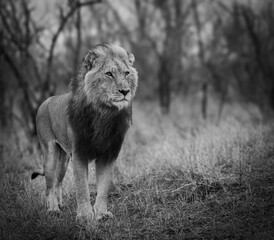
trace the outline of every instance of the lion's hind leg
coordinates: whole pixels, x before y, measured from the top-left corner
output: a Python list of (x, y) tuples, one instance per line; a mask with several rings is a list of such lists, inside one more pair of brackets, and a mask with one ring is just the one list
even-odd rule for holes
[(60, 147), (56, 142), (55, 140), (52, 140), (48, 142), (46, 149), (44, 153), (45, 163), (44, 169), (46, 184), (46, 200), (48, 211), (52, 212), (59, 211), (60, 211), (58, 204), (57, 189), (57, 171), (58, 161), (60, 157), (61, 152), (60, 151)]
[(57, 169), (57, 176), (56, 191), (58, 203), (60, 208), (63, 206), (62, 193), (62, 182), (67, 170), (69, 161), (70, 160), (70, 156), (60, 147), (60, 155), (58, 164)]

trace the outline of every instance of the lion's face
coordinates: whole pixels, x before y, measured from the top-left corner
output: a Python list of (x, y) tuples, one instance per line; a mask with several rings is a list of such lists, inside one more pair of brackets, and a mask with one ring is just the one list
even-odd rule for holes
[(108, 45), (99, 45), (87, 55), (86, 60), (88, 62), (87, 66), (88, 70), (84, 78), (84, 90), (87, 96), (88, 101), (96, 105), (106, 105), (110, 107), (115, 107), (120, 110), (128, 106), (134, 97), (137, 88), (138, 80), (137, 71), (132, 66), (134, 59), (133, 55), (122, 48), (114, 45), (106, 44)]

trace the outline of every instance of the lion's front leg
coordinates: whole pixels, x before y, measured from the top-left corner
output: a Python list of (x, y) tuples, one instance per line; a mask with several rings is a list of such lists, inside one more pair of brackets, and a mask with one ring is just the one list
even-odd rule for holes
[(107, 201), (108, 193), (111, 182), (111, 177), (112, 173), (113, 163), (105, 163), (103, 159), (100, 159), (96, 160), (96, 174), (97, 190), (97, 194), (95, 203), (93, 207), (95, 215), (95, 219), (98, 221), (104, 218), (109, 218), (113, 217), (112, 213), (108, 211), (107, 210)]
[(94, 212), (93, 214), (93, 209), (90, 203), (90, 198), (88, 184), (88, 161), (84, 161), (80, 159), (77, 155), (78, 154), (73, 154), (72, 159), (73, 157), (73, 169), (75, 180), (76, 193), (77, 203), (77, 216), (76, 218), (80, 221), (89, 221), (93, 220)]

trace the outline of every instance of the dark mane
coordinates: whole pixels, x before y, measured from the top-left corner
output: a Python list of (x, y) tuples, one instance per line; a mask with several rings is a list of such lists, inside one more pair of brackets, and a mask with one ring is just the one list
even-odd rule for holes
[[(91, 102), (84, 90), (85, 84), (85, 76), (88, 71), (99, 66), (97, 60), (103, 62), (104, 57), (113, 55), (126, 54), (127, 52), (118, 48), (114, 51), (115, 46), (108, 44), (101, 45), (97, 45), (93, 50), (88, 52), (80, 64), (77, 76), (71, 80), (70, 84), (71, 98), (68, 103), (67, 112), (68, 120), (73, 132), (75, 140), (74, 142), (77, 153), (81, 159), (91, 160), (94, 159), (104, 159), (108, 161), (115, 160), (118, 155), (124, 139), (125, 134), (131, 123), (132, 111), (131, 104), (127, 107), (120, 110), (115, 106), (108, 106), (103, 104), (102, 102), (98, 103), (95, 101)], [(89, 94), (95, 93), (98, 89), (88, 89), (91, 90)]]
[[(119, 111), (114, 108), (105, 107), (99, 111), (92, 106), (84, 103), (74, 103), (73, 97), (69, 102), (67, 110), (69, 122), (75, 135), (75, 146), (81, 159), (89, 160), (96, 159), (103, 159), (109, 161), (111, 161), (117, 158), (123, 142), (125, 134), (131, 123), (132, 110), (130, 106)], [(76, 104), (78, 108), (74, 108)]]

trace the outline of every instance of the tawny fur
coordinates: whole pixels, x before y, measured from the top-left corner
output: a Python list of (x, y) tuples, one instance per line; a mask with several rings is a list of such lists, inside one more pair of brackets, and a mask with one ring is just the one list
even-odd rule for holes
[[(81, 63), (77, 77), (71, 80), (69, 93), (63, 95), (50, 97), (40, 107), (37, 114), (37, 132), (44, 159), (44, 172), (33, 173), (32, 179), (39, 175), (44, 175), (46, 180), (46, 197), (49, 211), (59, 211), (59, 207), (62, 203), (62, 181), (67, 169), (69, 159), (72, 159), (76, 187), (77, 205), (77, 218), (90, 220), (94, 218), (98, 220), (113, 215), (107, 211), (107, 196), (110, 183), (112, 166), (118, 155), (124, 139), (125, 134), (131, 123), (132, 111), (132, 106), (131, 102), (135, 94), (138, 83), (137, 71), (133, 68), (134, 56), (120, 47), (110, 44), (103, 45), (97, 45), (94, 49), (90, 50)], [(95, 159), (97, 187), (97, 195), (94, 207), (91, 206), (88, 189), (88, 163)]]

